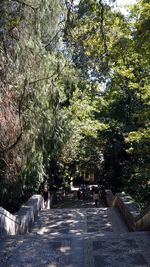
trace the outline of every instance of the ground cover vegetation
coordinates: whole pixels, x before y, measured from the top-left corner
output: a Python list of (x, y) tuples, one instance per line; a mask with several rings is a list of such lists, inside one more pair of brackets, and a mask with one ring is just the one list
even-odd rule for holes
[(150, 58), (149, 33), (150, 4), (148, 0), (141, 0), (131, 7), (128, 16), (124, 15), (114, 7), (116, 1), (98, 0), (83, 0), (77, 1), (53, 0), (2, 0), (0, 4), (0, 140), (0, 205), (13, 212), (34, 193), (40, 193), (46, 181), (52, 189), (64, 187), (71, 181), (94, 176), (96, 181), (107, 188), (111, 188), (115, 192), (123, 190), (131, 194), (144, 209), (150, 201), (150, 181), (149, 177), (150, 151), (150, 117), (149, 62)]

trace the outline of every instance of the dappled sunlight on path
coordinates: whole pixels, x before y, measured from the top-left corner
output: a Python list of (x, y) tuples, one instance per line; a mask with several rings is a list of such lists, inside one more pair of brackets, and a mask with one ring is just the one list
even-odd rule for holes
[(107, 208), (101, 200), (96, 209), (92, 199), (86, 200), (77, 200), (76, 196), (72, 193), (63, 198), (54, 209), (46, 210), (41, 211), (31, 230), (31, 232), (25, 235), (7, 238), (0, 243), (0, 267), (85, 267), (125, 267), (150, 266), (150, 260), (149, 249), (150, 243), (148, 233), (129, 233), (126, 226), (118, 212), (113, 208)]
[[(88, 199), (83, 199), (83, 197), (82, 196), (80, 200), (77, 199), (77, 194), (74, 190), (74, 192), (72, 192), (68, 194), (67, 195), (62, 197), (62, 199), (58, 201), (58, 204), (54, 207), (57, 208), (69, 208), (73, 209), (80, 208), (94, 208), (95, 206), (95, 202), (94, 204), (93, 197), (91, 196), (89, 196)], [(104, 201), (100, 200), (97, 207), (105, 207)]]

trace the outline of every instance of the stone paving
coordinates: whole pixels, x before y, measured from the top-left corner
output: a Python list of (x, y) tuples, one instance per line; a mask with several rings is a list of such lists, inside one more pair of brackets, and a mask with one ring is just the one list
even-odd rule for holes
[(92, 201), (78, 201), (71, 195), (70, 195), (60, 203), (56, 209), (46, 210), (42, 210), (34, 225), (31, 232), (25, 235), (6, 238), (0, 242), (0, 267), (83, 267), (150, 267), (150, 234), (147, 232), (129, 232), (120, 215), (115, 208), (107, 208), (102, 201), (96, 209)]

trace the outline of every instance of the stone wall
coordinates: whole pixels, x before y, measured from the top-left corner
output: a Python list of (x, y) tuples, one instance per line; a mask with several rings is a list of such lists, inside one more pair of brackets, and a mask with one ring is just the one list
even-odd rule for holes
[(105, 198), (108, 206), (113, 207), (113, 206), (118, 208), (120, 211), (126, 222), (128, 226), (129, 230), (133, 231), (137, 231), (150, 230), (150, 207), (147, 209), (145, 213), (141, 212), (138, 206), (129, 195), (128, 197), (124, 192), (113, 195), (111, 191), (110, 190), (106, 190), (105, 193)]
[(0, 236), (3, 235), (7, 234), (14, 235), (19, 231), (20, 224), (20, 220), (16, 216), (11, 214), (11, 213), (4, 209), (5, 208), (0, 207)]
[(20, 220), (20, 222), (19, 233), (23, 234), (23, 233), (27, 232), (37, 216), (39, 212), (43, 207), (43, 197), (40, 195), (33, 195), (21, 209), (16, 214), (16, 215)]
[(23, 234), (29, 231), (30, 227), (34, 221), (37, 216), (39, 212), (43, 207), (43, 197), (40, 195), (33, 195), (21, 209), (14, 215), (13, 215), (1, 207), (0, 208), (0, 235), (6, 235), (4, 234), (14, 235), (20, 233), (18, 234)]
[(143, 229), (141, 230), (146, 230), (150, 231), (150, 205), (148, 209), (147, 208), (145, 214), (142, 213), (142, 217), (141, 215), (138, 219), (137, 217), (136, 226), (136, 230), (140, 230)]
[(111, 207), (115, 206), (115, 199), (116, 199), (111, 190), (105, 190), (105, 193), (103, 197), (106, 203), (109, 207)]
[(135, 223), (137, 219), (140, 215), (140, 210), (135, 202), (133, 202), (133, 199), (125, 194), (126, 193), (117, 193), (116, 195), (115, 206), (117, 206), (121, 212), (121, 213), (125, 219), (128, 226), (130, 230), (134, 231), (135, 229), (136, 231), (136, 227)]

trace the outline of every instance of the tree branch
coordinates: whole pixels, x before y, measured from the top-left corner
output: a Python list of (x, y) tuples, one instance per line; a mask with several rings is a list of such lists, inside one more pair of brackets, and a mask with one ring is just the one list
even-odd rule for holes
[(106, 38), (106, 34), (104, 30), (104, 6), (102, 2), (102, 0), (99, 0), (100, 10), (100, 28), (103, 39), (104, 47), (104, 52), (106, 57), (108, 54), (107, 42)]
[(65, 2), (68, 12), (67, 13), (66, 20), (64, 28), (63, 32), (64, 30), (64, 35), (67, 36), (70, 34), (71, 36), (71, 32), (69, 30), (71, 29), (69, 29), (71, 24), (72, 24), (71, 18), (73, 7), (73, 0), (69, 1), (66, 0)]
[[(41, 81), (48, 80), (52, 78), (56, 73), (55, 71), (51, 76), (47, 77), (45, 77), (38, 79), (34, 81), (29, 82), (28, 85), (31, 85)], [(65, 66), (60, 70), (59, 71), (59, 72), (63, 70), (65, 67)]]
[(35, 11), (36, 10), (40, 7), (39, 6), (35, 7), (31, 6), (31, 5), (24, 2), (20, 0), (11, 0), (12, 2), (16, 2), (22, 5), (30, 8)]
[(0, 149), (0, 153), (3, 153), (8, 151), (14, 148), (20, 140), (22, 136), (23, 132), (21, 130), (21, 132), (18, 136), (15, 142), (11, 145), (7, 147), (6, 148)]
[(21, 121), (21, 110), (22, 104), (24, 97), (27, 83), (27, 79), (25, 79), (24, 84), (23, 91), (21, 95), (21, 97), (19, 103), (18, 111), (20, 124), (20, 128), (21, 132), (20, 133), (17, 137), (14, 143), (9, 146), (2, 149), (0, 149), (0, 153), (3, 153), (8, 151), (12, 149), (17, 145), (21, 138), (23, 133)]
[(22, 91), (20, 99), (19, 104), (18, 110), (19, 116), (20, 119), (21, 115), (21, 110), (24, 97), (26, 89), (27, 84), (27, 80), (26, 77), (24, 81), (23, 92)]
[(47, 47), (50, 46), (52, 42), (56, 39), (59, 33), (63, 31), (63, 29), (59, 29), (56, 33), (51, 39), (47, 45), (46, 44), (45, 49), (49, 48)]

